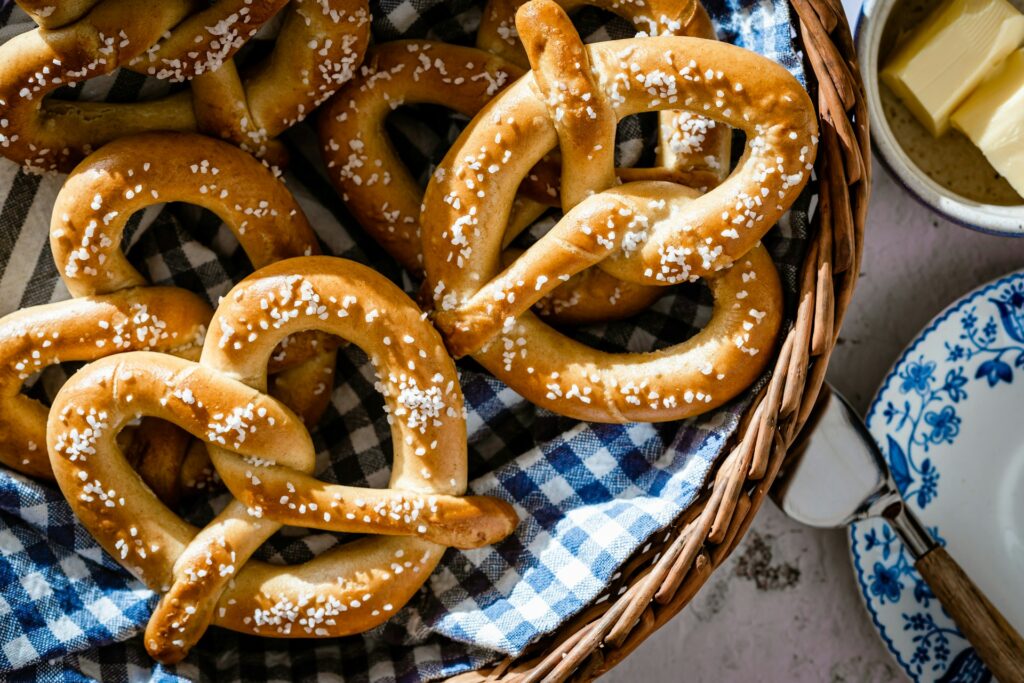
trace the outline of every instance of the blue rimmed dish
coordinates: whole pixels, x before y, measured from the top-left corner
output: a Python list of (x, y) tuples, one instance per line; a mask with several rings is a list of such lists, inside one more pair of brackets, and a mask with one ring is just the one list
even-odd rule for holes
[[(1024, 629), (1024, 271), (1019, 271), (968, 293), (936, 317), (905, 350), (878, 391), (866, 419), (870, 431), (883, 450), (903, 498), (1019, 632)], [(916, 571), (908, 551), (884, 521), (874, 520), (851, 526), (850, 549), (862, 597), (883, 640), (909, 676), (918, 682), (984, 682), (992, 677)]]

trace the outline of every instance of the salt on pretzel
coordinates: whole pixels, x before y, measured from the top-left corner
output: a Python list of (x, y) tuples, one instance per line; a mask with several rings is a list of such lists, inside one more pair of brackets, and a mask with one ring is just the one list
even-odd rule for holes
[[(529, 400), (558, 413), (589, 420), (609, 422), (674, 420), (708, 410), (734, 397), (759, 375), (767, 360), (782, 319), (781, 289), (775, 268), (758, 241), (793, 202), (809, 178), (817, 142), (815, 111), (804, 89), (786, 70), (764, 58), (735, 46), (695, 38), (657, 37), (600, 43), (583, 47), (563, 10), (549, 0), (535, 0), (520, 10), (519, 28), (535, 66), (549, 71), (542, 80), (531, 73), (503, 92), (477, 115), (445, 158), (425, 194), (422, 224), (427, 282), (436, 303), (435, 321), (454, 356), (472, 353), (489, 370)], [(672, 108), (696, 111), (745, 131), (748, 147), (732, 175), (703, 197), (673, 182), (631, 182), (588, 197), (566, 214), (556, 226), (504, 272), (499, 272), (502, 235), (517, 181), (560, 140), (557, 107), (610, 112), (617, 119), (632, 113)], [(716, 301), (712, 319), (698, 335), (683, 344), (646, 354), (606, 354), (578, 344), (540, 322), (527, 309), (560, 281), (595, 264), (623, 280), (658, 285), (708, 278)], [(547, 59), (548, 54), (577, 53), (584, 48), (590, 67)], [(543, 83), (573, 83), (558, 100), (545, 93)], [(573, 169), (571, 157), (563, 160), (563, 173), (599, 173), (600, 168)]]
[[(156, 3), (139, 0), (104, 0), (94, 3), (76, 3), (68, 11), (54, 12), (60, 21), (43, 18), (46, 26), (15, 37), (0, 47), (0, 154), (34, 169), (66, 171), (97, 146), (124, 135), (147, 130), (201, 130), (225, 137), (255, 152), (265, 151), (268, 141), (305, 116), (352, 74), (368, 44), (369, 16), (365, 0), (295, 0), (289, 5), (275, 51), (245, 78), (240, 78), (230, 57), (282, 4), (284, 0), (222, 0), (197, 13), (191, 0), (168, 0)], [(121, 104), (45, 99), (52, 90), (113, 71), (120, 65), (174, 81), (199, 77), (199, 92), (186, 91), (156, 101)], [(25, 2), (40, 17), (42, 2)]]
[[(326, 104), (318, 119), (322, 152), (329, 177), (351, 213), (370, 235), (416, 277), (423, 276), (419, 217), (423, 191), (398, 154), (384, 126), (389, 113), (400, 104), (437, 104), (472, 118), (492, 97), (522, 75), (522, 69), (502, 59), (476, 49), (431, 41), (410, 41), (387, 42), (370, 50), (361, 71)], [(627, 317), (645, 308), (663, 293), (662, 289), (624, 283), (598, 270), (570, 281), (539, 303), (538, 312), (555, 322), (577, 324)], [(506, 231), (506, 242), (510, 242), (548, 207), (521, 193)], [(541, 164), (522, 183), (546, 186), (552, 190), (547, 203), (557, 200), (557, 180), (549, 180)]]
[[(679, 110), (659, 112), (659, 120), (656, 169), (622, 169), (626, 180), (672, 179), (665, 171), (677, 174), (675, 180), (699, 188), (712, 188), (727, 176), (732, 132), (698, 112)], [(618, 0), (559, 0), (559, 5), (569, 12), (585, 6), (593, 6), (616, 15), (634, 24), (643, 35), (669, 35), (716, 39), (716, 34), (709, 17), (700, 0), (648, 0), (644, 2), (622, 2)], [(529, 61), (515, 24), (516, 10), (524, 4), (524, 0), (489, 0), (482, 13), (480, 27), (477, 34), (477, 46), (527, 69)]]
[[(51, 224), (51, 249), (60, 275), (73, 296), (95, 296), (121, 291), (142, 291), (147, 282), (121, 251), (123, 229), (132, 214), (151, 205), (169, 201), (181, 201), (203, 206), (217, 214), (234, 234), (255, 268), (290, 257), (319, 253), (316, 237), (291, 193), (264, 165), (232, 145), (195, 133), (145, 133), (118, 139), (89, 156), (71, 173), (56, 199)], [(308, 334), (286, 339), (272, 358), (271, 369), (274, 395), (287, 400), (307, 423), (315, 423), (328, 405), (333, 384), (335, 340)], [(165, 502), (174, 502), (181, 487), (194, 477), (182, 470), (188, 447), (187, 436), (150, 419), (135, 432), (137, 447), (130, 450), (143, 477)]]
[[(110, 292), (148, 284), (121, 250), (122, 234), (131, 215), (154, 204), (178, 201), (198, 205), (215, 213), (232, 232), (255, 269), (286, 258), (320, 253), (319, 245), (306, 217), (288, 189), (261, 163), (232, 145), (198, 134), (155, 131), (115, 140), (91, 155), (70, 174), (55, 202), (50, 229), (50, 245), (59, 273), (73, 296)], [(280, 348), (273, 358), (272, 372), (285, 371), (316, 356), (326, 338), (314, 335), (303, 335)], [(308, 392), (302, 403), (292, 404), (299, 413), (315, 423), (329, 400), (329, 392)], [(329, 380), (333, 359), (322, 357), (312, 361)]]
[[(69, 380), (57, 396), (48, 426), (48, 450), (59, 485), (81, 522), (122, 565), (163, 595), (146, 629), (145, 646), (162, 662), (180, 661), (211, 623), (251, 634), (279, 637), (335, 637), (361, 632), (388, 620), (421, 587), (447, 546), (476, 547), (504, 538), (517, 523), (510, 505), (488, 497), (463, 497), (467, 478), (466, 436), (462, 397), (454, 366), (439, 337), (411, 300), (382, 276), (356, 263), (328, 257), (306, 257), (278, 263), (258, 271), (230, 291), (218, 309), (199, 364), (151, 353), (124, 354), (91, 364)], [(268, 357), (283, 337), (310, 328), (344, 337), (366, 351), (376, 368), (392, 426), (394, 459), (389, 489), (377, 490), (324, 483), (311, 476), (316, 459), (311, 439), (294, 412), (266, 394)], [(129, 421), (141, 415), (159, 416), (206, 440), (215, 465), (236, 499), (201, 532), (161, 505), (143, 485), (116, 447), (115, 435)], [(377, 534), (330, 550), (305, 564), (283, 567), (250, 560), (251, 554), (284, 523), (335, 531)]]
[(107, 295), (88, 297), (22, 309), (0, 319), (0, 464), (34, 477), (52, 480), (53, 476), (45, 449), (47, 406), (21, 392), (25, 380), (50, 366), (67, 361), (87, 361), (131, 350), (153, 350), (197, 358), (211, 312), (208, 305), (197, 296), (181, 289), (164, 287), (127, 288)]
[(389, 42), (373, 47), (359, 73), (324, 106), (317, 119), (321, 148), (329, 178), (360, 225), (409, 272), (417, 277), (423, 275), (419, 228), (419, 212), (423, 191), (418, 182), (401, 159), (385, 128), (386, 118), (396, 108), (404, 104), (430, 104), (442, 106), (471, 117), (498, 92), (522, 75), (523, 70), (501, 59), (475, 49), (432, 41), (409, 40)]
[(16, 4), (39, 26), (45, 28), (58, 28), (78, 19), (94, 7), (101, 0), (15, 0)]

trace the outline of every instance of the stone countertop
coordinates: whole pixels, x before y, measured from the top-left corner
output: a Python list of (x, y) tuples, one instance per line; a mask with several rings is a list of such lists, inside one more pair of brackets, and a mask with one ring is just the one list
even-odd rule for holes
[[(612, 683), (678, 681), (890, 682), (908, 680), (878, 636), (861, 601), (852, 570), (845, 531), (813, 530), (789, 520), (770, 502), (766, 502), (742, 543), (688, 607), (603, 679)], [(961, 295), (994, 278), (1024, 266), (1024, 239), (997, 237), (971, 231), (940, 218), (907, 194), (876, 161), (861, 276), (827, 376), (863, 413), (896, 357), (936, 313)]]

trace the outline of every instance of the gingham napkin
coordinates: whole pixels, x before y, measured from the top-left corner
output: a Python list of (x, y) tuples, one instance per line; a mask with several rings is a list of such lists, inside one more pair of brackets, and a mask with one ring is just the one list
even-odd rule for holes
[[(629, 554), (693, 503), (749, 396), (699, 419), (674, 424), (609, 426), (579, 423), (537, 409), (468, 361), (459, 368), (468, 410), (471, 491), (513, 501), (522, 520), (515, 534), (497, 545), (468, 552), (450, 550), (428, 584), (394, 620), (363, 636), (321, 641), (259, 639), (213, 628), (185, 662), (171, 668), (157, 665), (144, 653), (140, 636), (156, 597), (111, 560), (76, 522), (58, 490), (0, 469), (0, 680), (305, 680), (414, 681), (454, 675), (523, 649), (540, 635), (550, 632), (599, 595)], [(155, 282), (207, 293), (212, 303), (250, 270), (232, 235), (214, 216), (187, 207), (153, 207), (132, 219), (126, 239), (130, 259)], [(364, 355), (349, 346), (340, 353), (332, 406), (314, 433), (322, 479), (371, 486), (387, 485), (392, 440), (380, 397), (373, 390), (373, 370)], [(46, 245), (49, 214), (62, 177), (30, 175), (0, 158), (0, 312), (67, 298)], [(293, 158), (287, 179), (328, 252), (370, 264), (412, 290), (396, 265), (357, 226), (323, 176), (311, 130), (302, 125), (288, 136)], [(582, 329), (577, 337), (607, 349), (647, 350), (688, 338), (710, 315), (710, 298), (702, 286), (682, 286), (633, 322)], [(712, 0), (708, 7), (723, 39), (755, 50), (779, 62), (803, 79), (786, 0)], [(481, 9), (470, 0), (374, 0), (374, 38), (426, 37), (471, 44)], [(409, 163), (425, 177), (465, 121), (434, 110), (405, 113), (399, 109), (390, 127)], [(803, 246), (810, 192), (767, 240), (791, 295)], [(272, 562), (299, 563), (343, 541), (336, 535), (287, 529), (271, 540), (260, 556)], [(67, 96), (127, 100), (159, 93), (163, 86), (127, 72), (89, 83)], [(653, 118), (637, 117), (620, 125), (617, 154), (622, 165), (650, 162)], [(588, 41), (631, 35), (629, 25), (594, 10), (581, 10), (575, 18)], [(0, 1), (0, 43), (33, 25), (12, 4)], [(45, 373), (30, 391), (40, 396), (52, 395), (68, 369)], [(190, 520), (201, 523), (228, 500), (224, 493), (188, 511)]]

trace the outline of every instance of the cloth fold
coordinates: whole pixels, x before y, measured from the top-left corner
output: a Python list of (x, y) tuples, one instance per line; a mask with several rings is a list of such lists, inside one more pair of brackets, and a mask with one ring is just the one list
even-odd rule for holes
[[(415, 681), (450, 676), (524, 650), (531, 642), (557, 628), (601, 594), (623, 561), (695, 501), (751, 395), (704, 416), (681, 423), (613, 425), (579, 423), (537, 409), (468, 360), (459, 366), (467, 408), (472, 492), (512, 500), (522, 520), (514, 535), (496, 545), (467, 552), (450, 550), (425, 587), (395, 619), (362, 636), (322, 641), (261, 639), (220, 630), (211, 631), (184, 662), (171, 668), (156, 664), (145, 654), (140, 637), (156, 597), (113, 562), (76, 522), (57, 488), (0, 470), (0, 680), (304, 680)], [(232, 235), (216, 217), (192, 207), (152, 207), (133, 218), (125, 242), (131, 260), (156, 284), (173, 284), (207, 294), (212, 304), (250, 270)], [(313, 434), (321, 479), (369, 486), (387, 485), (392, 438), (369, 362), (356, 348), (341, 351), (331, 408)], [(50, 209), (63, 177), (31, 175), (0, 158), (0, 313), (67, 298), (50, 256), (47, 240)], [(312, 129), (304, 123), (286, 136), (293, 162), (285, 177), (329, 253), (369, 263), (413, 292), (413, 284), (352, 219), (324, 177)], [(701, 286), (680, 286), (634, 320), (579, 330), (577, 338), (606, 348), (643, 350), (690, 337), (710, 315), (710, 297)], [(805, 78), (786, 0), (713, 0), (706, 5), (723, 39), (760, 52)], [(426, 36), (471, 45), (481, 8), (468, 0), (373, 0), (375, 40)], [(388, 127), (408, 163), (424, 178), (466, 120), (433, 110), (397, 110)], [(767, 240), (791, 299), (804, 249), (811, 193), (809, 189)], [(325, 533), (285, 529), (259, 553), (270, 562), (300, 563), (345, 540)], [(119, 99), (155, 95), (164, 86), (127, 71), (83, 84), (72, 96), (101, 100), (114, 91)], [(648, 163), (654, 136), (653, 120), (635, 117), (620, 125), (616, 154), (620, 164)], [(631, 26), (590, 8), (573, 16), (587, 41), (632, 35)], [(34, 26), (18, 9), (0, 2), (0, 42)], [(202, 522), (228, 501), (226, 492), (189, 508), (189, 521)], [(52, 395), (68, 368), (48, 370), (29, 391), (38, 396)]]

